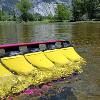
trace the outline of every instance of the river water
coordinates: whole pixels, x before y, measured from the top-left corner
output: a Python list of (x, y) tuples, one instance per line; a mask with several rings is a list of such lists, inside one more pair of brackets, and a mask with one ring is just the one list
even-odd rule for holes
[[(51, 95), (39, 98), (37, 99), (46, 100), (100, 100), (100, 23), (98, 22), (86, 22), (68, 23), (27, 23), (28, 24), (22, 23), (13, 23), (15, 22), (10, 23), (4, 22), (6, 23), (0, 23), (0, 44), (17, 43), (25, 42), (42, 41), (52, 40), (56, 39), (57, 40), (61, 39), (68, 40), (72, 42), (76, 50), (82, 57), (86, 59), (88, 65), (84, 66), (84, 72), (78, 76), (78, 79), (74, 81), (69, 83), (65, 82), (61, 83), (57, 83), (54, 87), (54, 89), (62, 87), (64, 90), (63, 92), (57, 93), (53, 92), (53, 96)], [(32, 100), (34, 100), (32, 96), (28, 96), (27, 100)], [(18, 97), (20, 98), (17, 100), (26, 100), (22, 97)]]

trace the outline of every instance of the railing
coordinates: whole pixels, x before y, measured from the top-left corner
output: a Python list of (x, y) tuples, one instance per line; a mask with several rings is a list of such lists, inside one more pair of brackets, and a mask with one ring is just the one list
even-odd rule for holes
[(5, 49), (9, 48), (16, 47), (28, 46), (33, 45), (46, 44), (59, 42), (64, 42), (64, 40), (49, 40), (51, 41), (43, 42), (36, 42), (24, 43), (11, 44), (8, 44), (0, 45), (0, 49)]

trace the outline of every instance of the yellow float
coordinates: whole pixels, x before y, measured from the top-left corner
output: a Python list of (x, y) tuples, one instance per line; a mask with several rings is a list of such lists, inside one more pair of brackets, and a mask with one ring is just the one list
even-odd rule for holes
[[(0, 97), (3, 97), (14, 93), (18, 93), (29, 87), (31, 85), (37, 86), (37, 85), (57, 79), (62, 78), (60, 77), (65, 77), (69, 76), (75, 72), (75, 71), (80, 72), (81, 72), (82, 69), (81, 64), (84, 64), (81, 62), (84, 62), (84, 59), (80, 56), (78, 54), (70, 44), (65, 41), (49, 41), (47, 42), (24, 43), (16, 44), (4, 45), (0, 45), (0, 49), (4, 49), (5, 51), (6, 56), (0, 58), (1, 61), (0, 66)], [(25, 53), (20, 54), (20, 52), (19, 47), (23, 47), (21, 46), (26, 46), (28, 51)], [(45, 44), (46, 46), (46, 50), (42, 51), (40, 51), (39, 46), (41, 44)], [(55, 43), (57, 42), (61, 42), (61, 48), (56, 48)], [(13, 54), (13, 55), (11, 54), (12, 52)]]

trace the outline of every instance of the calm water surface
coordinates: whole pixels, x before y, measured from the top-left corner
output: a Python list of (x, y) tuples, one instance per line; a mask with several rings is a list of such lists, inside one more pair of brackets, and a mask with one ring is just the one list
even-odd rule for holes
[[(56, 23), (42, 24), (44, 23), (38, 24), (27, 24), (9, 23), (4, 23), (0, 24), (0, 44), (16, 43), (25, 42), (42, 41), (46, 41), (52, 39), (63, 39), (71, 41), (74, 44), (75, 48), (80, 55), (87, 60), (87, 64), (84, 68), (84, 72), (80, 75), (77, 81), (74, 81), (70, 83), (65, 82), (61, 83), (57, 83), (54, 87), (54, 89), (55, 89), (63, 87), (62, 88), (64, 87), (64, 91), (60, 93), (53, 93), (53, 96), (51, 95), (43, 97), (42, 97), (39, 99), (46, 100), (100, 100), (100, 23), (94, 22), (86, 23)], [(32, 96), (26, 99), (29, 100), (34, 100)], [(22, 98), (21, 98), (20, 100), (27, 100)], [(68, 91), (68, 95), (67, 93)]]

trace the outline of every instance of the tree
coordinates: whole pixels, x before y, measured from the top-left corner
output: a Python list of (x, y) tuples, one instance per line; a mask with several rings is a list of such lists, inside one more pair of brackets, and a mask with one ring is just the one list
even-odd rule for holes
[(81, 20), (82, 16), (85, 14), (89, 15), (88, 16), (88, 20), (89, 18), (90, 20), (94, 18), (95, 16), (94, 17), (95, 11), (96, 7), (97, 9), (98, 3), (100, 1), (96, 0), (72, 0), (72, 11), (73, 19), (74, 21)]
[(54, 16), (52, 14), (48, 14), (47, 19), (51, 22), (55, 21), (54, 20)]
[(100, 3), (96, 9), (95, 14), (96, 20), (99, 20), (100, 22)]
[(20, 11), (21, 15), (21, 19), (26, 22), (28, 21), (29, 14), (28, 10), (29, 12), (29, 10), (32, 6), (32, 4), (28, 1), (30, 0), (21, 0), (18, 4), (17, 2), (17, 7)]
[(6, 21), (10, 19), (12, 17), (10, 16), (5, 12), (1, 11), (0, 11), (0, 21)]
[(33, 16), (34, 16), (34, 20), (37, 21), (42, 21), (43, 20), (43, 16), (42, 15), (38, 13), (34, 13)]
[(0, 21), (2, 17), (2, 11), (0, 9)]
[(88, 14), (88, 18), (91, 19), (89, 20), (94, 19), (95, 15), (94, 17), (95, 13), (95, 11), (98, 5), (99, 1), (97, 0), (85, 0), (86, 4), (85, 2), (86, 6), (86, 11)]
[(72, 12), (73, 20), (76, 21), (81, 20), (82, 15), (86, 12), (85, 5), (84, 1), (86, 0), (72, 0)]
[(70, 16), (70, 13), (67, 7), (66, 8), (64, 4), (57, 4), (56, 12), (55, 19), (58, 21), (68, 20)]

